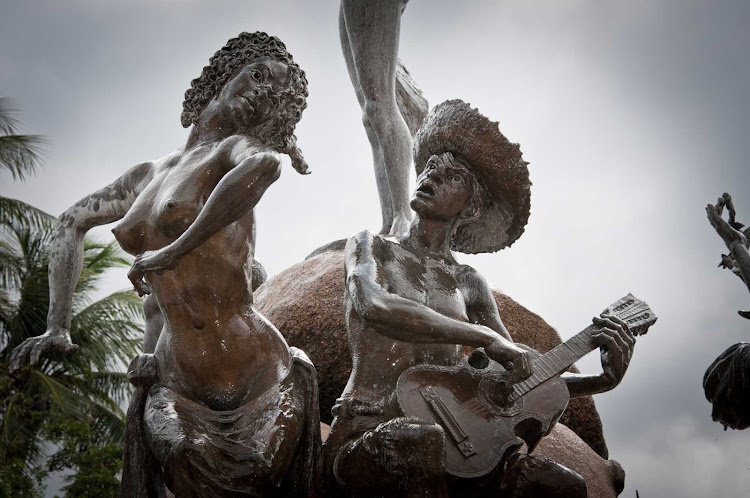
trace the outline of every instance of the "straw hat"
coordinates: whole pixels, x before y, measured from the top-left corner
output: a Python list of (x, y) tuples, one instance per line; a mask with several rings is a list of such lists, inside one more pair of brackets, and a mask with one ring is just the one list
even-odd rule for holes
[(520, 237), (528, 220), (530, 209), (530, 181), (527, 163), (523, 160), (519, 145), (511, 142), (499, 131), (498, 122), (493, 122), (461, 100), (448, 100), (434, 107), (424, 121), (415, 138), (414, 159), (417, 176), (421, 173), (431, 156), (449, 152), (463, 160), (476, 176), (483, 189), (485, 198), (478, 215), (470, 220), (460, 224), (451, 241), (451, 249), (467, 254), (494, 252), (509, 246)]

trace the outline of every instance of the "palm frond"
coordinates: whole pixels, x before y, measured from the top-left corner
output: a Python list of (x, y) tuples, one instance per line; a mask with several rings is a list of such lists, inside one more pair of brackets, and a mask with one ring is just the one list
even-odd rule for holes
[(94, 427), (94, 431), (99, 444), (104, 444), (114, 442), (123, 442), (125, 434), (125, 413), (118, 407), (114, 410), (96, 403), (96, 407), (93, 414), (95, 418)]
[(19, 118), (16, 116), (20, 113), (14, 104), (12, 97), (0, 97), (0, 133), (11, 135), (15, 134), (21, 123)]
[(32, 175), (36, 173), (45, 151), (48, 145), (48, 141), (41, 135), (4, 135), (0, 137), (0, 167), (4, 168), (9, 171), (14, 179), (24, 180), (27, 175)]
[(107, 402), (112, 402), (119, 408), (121, 402), (129, 398), (132, 392), (132, 386), (129, 381), (127, 373), (107, 371), (108, 372), (93, 372), (85, 377), (87, 385), (87, 390), (95, 390), (105, 396)]
[(84, 248), (84, 259), (81, 274), (76, 286), (76, 295), (74, 303), (74, 309), (88, 304), (87, 294), (96, 288), (100, 277), (109, 269), (121, 267), (128, 267), (132, 264), (132, 260), (126, 256), (115, 240), (109, 243), (102, 243), (86, 240)]
[(4, 241), (0, 240), (0, 288), (7, 289), (16, 289), (20, 287), (23, 278), (25, 266), (24, 260), (12, 246)]
[(49, 304), (48, 261), (48, 243), (50, 235), (48, 231), (33, 231), (16, 227), (8, 229), (15, 233), (18, 246), (17, 250), (22, 261), (15, 269), (20, 279), (20, 287), (7, 287), (6, 289), (18, 295), (6, 295), (7, 301), (15, 303), (4, 314), (1, 320), (5, 323), (3, 341), (4, 347), (0, 353), (0, 357), (6, 358), (14, 348), (26, 339), (43, 333), (46, 329), (46, 320)]
[(23, 227), (35, 230), (50, 230), (55, 226), (57, 221), (55, 217), (37, 208), (18, 200), (0, 196), (0, 225)]
[(80, 393), (85, 394), (104, 406), (114, 411), (118, 411), (121, 403), (128, 399), (132, 391), (132, 387), (129, 382), (127, 373), (123, 372), (109, 371), (87, 371), (83, 373), (72, 375), (64, 370), (60, 369), (51, 374), (52, 377)]
[(28, 413), (28, 407), (24, 407), (24, 399), (21, 393), (15, 392), (5, 402), (2, 419), (0, 421), (0, 467), (12, 458), (21, 456), (24, 461), (37, 462), (42, 456), (41, 444), (42, 440), (38, 432), (38, 425), (29, 420)]
[(111, 362), (116, 361), (125, 366), (142, 348), (143, 326), (142, 300), (132, 291), (122, 291), (111, 294), (75, 314), (71, 324), (71, 339), (81, 347), (76, 356), (71, 361), (94, 366), (96, 370), (103, 371), (114, 365)]
[(49, 376), (69, 388), (71, 392), (81, 396), (83, 402), (86, 406), (87, 420), (93, 421), (97, 439), (101, 444), (121, 441), (124, 436), (125, 420), (125, 415), (119, 405), (127, 399), (131, 391), (126, 372), (89, 372), (79, 375), (64, 374)]
[(76, 417), (84, 417), (87, 415), (85, 410), (86, 406), (85, 400), (82, 400), (81, 396), (56, 379), (35, 368), (31, 369), (30, 382), (27, 383), (33, 394), (46, 394), (45, 398), (50, 399), (50, 408), (54, 411), (69, 415)]

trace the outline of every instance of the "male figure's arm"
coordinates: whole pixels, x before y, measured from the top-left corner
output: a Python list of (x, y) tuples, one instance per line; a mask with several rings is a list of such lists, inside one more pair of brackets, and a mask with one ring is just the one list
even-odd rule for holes
[(635, 344), (635, 338), (625, 321), (613, 316), (594, 317), (593, 322), (600, 330), (592, 336), (600, 347), (600, 353), (603, 372), (597, 375), (576, 374), (570, 373), (561, 376), (566, 383), (571, 397), (591, 395), (611, 390), (619, 384), (624, 376), (629, 364)]
[(365, 230), (348, 240), (345, 252), (346, 286), (354, 310), (366, 321), (368, 326), (376, 332), (393, 339), (413, 343), (427, 343), (458, 344), (485, 348), (489, 356), (499, 362), (512, 362), (517, 369), (528, 370), (526, 352), (514, 345), (505, 331), (505, 336), (482, 324), (464, 322), (443, 315), (422, 304), (389, 292), (383, 287), (379, 274), (383, 270), (379, 266), (377, 253), (385, 249), (380, 246), (383, 242)]
[[(603, 372), (597, 375), (567, 374), (562, 376), (566, 383), (572, 397), (594, 394), (610, 390), (619, 384), (627, 369), (635, 343), (635, 339), (626, 322), (616, 317), (595, 317), (593, 321), (600, 329), (594, 337), (601, 348)], [(461, 279), (464, 285), (463, 291), (466, 298), (467, 313), (470, 321), (487, 326), (507, 339), (512, 340), (500, 317), (490, 286), (482, 276), (472, 268), (464, 265), (461, 269)]]

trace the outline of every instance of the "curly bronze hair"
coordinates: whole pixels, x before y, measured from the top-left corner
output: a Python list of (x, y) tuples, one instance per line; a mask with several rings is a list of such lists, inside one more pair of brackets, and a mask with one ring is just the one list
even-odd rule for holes
[(200, 76), (191, 82), (191, 87), (186, 91), (181, 118), (182, 127), (187, 127), (197, 122), (199, 115), (211, 100), (232, 77), (239, 68), (261, 57), (267, 57), (285, 64), (288, 68), (288, 78), (285, 88), (279, 91), (274, 91), (269, 87), (269, 98), (273, 106), (278, 110), (272, 118), (258, 127), (254, 132), (255, 136), (267, 145), (281, 153), (288, 154), (292, 160), (293, 167), (300, 173), (307, 173), (308, 169), (301, 152), (297, 146), (294, 131), (296, 124), (300, 121), (302, 112), (307, 106), (306, 99), (308, 95), (307, 80), (304, 72), (295, 62), (282, 41), (263, 32), (248, 33), (244, 32), (237, 37), (231, 39), (209, 59), (209, 65), (204, 67)]

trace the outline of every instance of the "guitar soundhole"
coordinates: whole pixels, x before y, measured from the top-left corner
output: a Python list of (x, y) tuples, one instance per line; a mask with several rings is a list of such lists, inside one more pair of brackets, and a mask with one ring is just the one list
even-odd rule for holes
[(482, 370), (488, 367), (490, 363), (489, 357), (488, 357), (483, 348), (476, 348), (471, 354), (468, 359), (469, 365), (475, 369)]
[(523, 405), (523, 397), (519, 398), (511, 402), (508, 398), (514, 392), (512, 386), (508, 388), (502, 380), (495, 378), (485, 378), (479, 384), (479, 396), (490, 408), (493, 413), (503, 416), (513, 416), (519, 413)]

